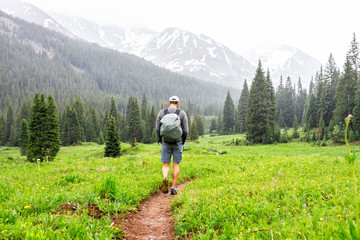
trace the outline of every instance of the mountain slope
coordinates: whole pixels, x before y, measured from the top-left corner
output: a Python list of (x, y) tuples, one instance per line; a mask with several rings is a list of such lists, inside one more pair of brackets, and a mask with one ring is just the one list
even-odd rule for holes
[(246, 59), (235, 53), (223, 45), (216, 42), (210, 38), (204, 35), (196, 35), (190, 32), (174, 28), (168, 28), (151, 39), (144, 47), (140, 54), (140, 56), (158, 65), (179, 73), (192, 76), (209, 81), (219, 83), (228, 86), (232, 86), (237, 88), (241, 88), (245, 78), (251, 79), (255, 69)]
[[(0, 112), (11, 103), (16, 108), (23, 100), (37, 92), (51, 93), (58, 104), (62, 106), (76, 96), (81, 96), (83, 100), (101, 109), (109, 104), (111, 96), (115, 96), (119, 108), (124, 110), (129, 96), (141, 97), (145, 93), (149, 103), (159, 105), (166, 102), (171, 95), (177, 95), (181, 98), (183, 106), (189, 101), (204, 106), (215, 104), (222, 105), (228, 89), (220, 85), (207, 83), (193, 78), (183, 76), (158, 67), (151, 63), (135, 56), (108, 49), (102, 48), (96, 45), (69, 38), (41, 27), (10, 16), (0, 11)], [(240, 92), (230, 89), (234, 97), (238, 96)]]
[(70, 32), (46, 13), (40, 9), (33, 5), (24, 1), (18, 0), (0, 0), (0, 10), (10, 15), (23, 19), (27, 21), (44, 27), (51, 30), (56, 31), (65, 35), (71, 37), (75, 38), (75, 35)]
[(273, 82), (274, 86), (277, 87), (281, 74), (285, 80), (289, 75), (293, 82), (297, 82), (300, 76), (303, 86), (308, 87), (312, 76), (318, 71), (321, 65), (319, 61), (295, 47), (279, 44), (269, 44), (261, 46), (252, 49), (243, 55), (253, 64), (257, 64), (258, 60), (261, 59), (264, 69), (269, 68)]

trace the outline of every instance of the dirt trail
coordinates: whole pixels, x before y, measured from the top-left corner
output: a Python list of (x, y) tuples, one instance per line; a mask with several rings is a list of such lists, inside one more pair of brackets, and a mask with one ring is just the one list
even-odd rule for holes
[[(130, 240), (136, 239), (137, 240), (166, 240), (175, 239), (175, 235), (174, 222), (171, 218), (170, 203), (175, 196), (169, 194), (163, 194), (162, 192), (158, 192), (147, 200), (139, 207), (138, 212), (134, 213), (130, 213), (126, 214), (121, 226), (125, 234), (125, 239)], [(178, 195), (180, 190), (187, 184), (184, 183), (177, 185)]]

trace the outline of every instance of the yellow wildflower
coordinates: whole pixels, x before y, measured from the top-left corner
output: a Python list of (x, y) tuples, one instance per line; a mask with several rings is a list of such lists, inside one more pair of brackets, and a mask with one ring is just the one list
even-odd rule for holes
[(297, 235), (302, 235), (301, 232), (297, 231)]
[(24, 209), (28, 209), (32, 207), (30, 206), (24, 206)]

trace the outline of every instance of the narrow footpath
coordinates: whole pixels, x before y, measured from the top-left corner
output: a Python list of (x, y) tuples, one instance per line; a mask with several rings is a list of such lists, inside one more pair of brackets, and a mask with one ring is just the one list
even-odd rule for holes
[[(126, 214), (121, 226), (125, 234), (125, 239), (130, 240), (168, 240), (175, 239), (175, 235), (174, 222), (171, 218), (170, 204), (172, 200), (175, 196), (169, 194), (163, 194), (162, 192), (158, 192), (152, 196), (147, 200), (145, 200), (136, 213), (130, 213)], [(182, 183), (177, 186), (178, 194), (181, 190), (187, 183)]]

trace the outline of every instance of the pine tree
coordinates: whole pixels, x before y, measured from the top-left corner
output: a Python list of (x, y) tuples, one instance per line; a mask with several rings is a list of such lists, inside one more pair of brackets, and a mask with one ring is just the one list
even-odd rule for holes
[(142, 134), (141, 121), (140, 110), (138, 102), (136, 98), (130, 97), (128, 103), (128, 107), (129, 111), (127, 114), (128, 120), (127, 118), (128, 130), (128, 135), (130, 143), (134, 143), (135, 141), (140, 142), (142, 141)]
[(306, 112), (306, 118), (305, 116), (306, 121), (305, 123), (307, 127), (307, 130), (309, 130), (318, 126), (318, 122), (316, 121), (317, 117), (318, 109), (316, 103), (315, 95), (313, 94), (311, 94), (309, 98), (309, 101), (308, 106)]
[(306, 89), (303, 89), (302, 86), (301, 78), (299, 78), (297, 88), (296, 105), (296, 115), (298, 122), (298, 124), (301, 124), (305, 110), (306, 103), (307, 97)]
[(299, 138), (300, 134), (299, 136), (298, 129), (298, 123), (297, 118), (295, 115), (293, 126), (293, 133), (292, 138), (295, 139)]
[(41, 94), (40, 99), (38, 94), (36, 93), (33, 100), (33, 104), (29, 124), (29, 138), (28, 145), (26, 153), (27, 155), (27, 159), (32, 162), (36, 162), (38, 159), (42, 162), (46, 160), (45, 137), (45, 130), (46, 124), (47, 112), (44, 94)]
[(268, 139), (271, 139), (273, 134), (275, 125), (276, 117), (276, 102), (275, 93), (270, 76), (270, 73), (268, 69), (266, 77), (267, 89), (266, 88), (267, 94), (267, 124), (270, 130), (266, 132), (271, 135)]
[(351, 65), (354, 70), (356, 75), (356, 80), (358, 77), (358, 73), (360, 65), (360, 59), (359, 48), (359, 44), (357, 41), (355, 33), (353, 33), (353, 38), (347, 56), (349, 58)]
[(118, 116), (118, 113), (117, 108), (114, 97), (112, 97), (111, 100), (109, 115), (110, 120), (112, 116), (113, 118), (114, 116), (114, 120), (117, 121), (118, 119), (117, 120)]
[(355, 140), (360, 140), (360, 78), (359, 78), (357, 83), (357, 87), (355, 95), (355, 106), (353, 110), (353, 117), (354, 115), (353, 124), (353, 128), (355, 136)]
[(247, 82), (245, 79), (242, 91), (240, 97), (238, 105), (237, 117), (237, 121), (236, 125), (237, 133), (242, 133), (246, 132), (246, 121), (247, 109), (247, 105), (249, 93), (248, 84), (247, 86)]
[(189, 137), (191, 141), (195, 141), (199, 139), (199, 135), (197, 127), (197, 124), (195, 119), (192, 119), (190, 128)]
[(46, 152), (47, 160), (52, 162), (55, 158), (60, 149), (60, 145), (59, 130), (58, 120), (55, 111), (56, 113), (56, 105), (54, 100), (52, 96), (50, 95), (48, 96), (47, 107), (47, 113), (45, 125), (45, 140), (44, 145)]
[(197, 127), (199, 135), (200, 136), (204, 135), (204, 125), (202, 117), (200, 115), (196, 115), (195, 118), (197, 125)]
[(21, 125), (19, 140), (19, 143), (21, 156), (25, 156), (26, 155), (26, 151), (28, 140), (28, 125), (26, 119), (23, 119)]
[(143, 142), (146, 143), (152, 143), (152, 136), (154, 127), (153, 122), (151, 118), (152, 117), (151, 114), (147, 114), (145, 121), (144, 130), (144, 135)]
[(24, 119), (28, 122), (29, 119), (31, 114), (31, 108), (32, 100), (30, 96), (27, 100), (23, 101), (22, 105), (18, 113), (16, 121), (16, 129), (18, 129), (16, 138), (19, 139), (20, 135), (22, 120)]
[(266, 131), (269, 131), (268, 125), (269, 126), (267, 113), (269, 113), (268, 85), (261, 65), (261, 61), (259, 61), (255, 76), (252, 82), (249, 95), (248, 101), (247, 124), (247, 138), (250, 142), (259, 143), (264, 142), (267, 135)]
[(355, 97), (356, 81), (354, 69), (353, 69), (349, 58), (348, 57), (345, 63), (344, 70), (339, 80), (339, 83), (337, 87), (335, 99), (336, 101), (336, 106), (334, 112), (334, 124), (343, 124), (345, 119), (349, 113), (350, 115), (355, 105)]
[(84, 104), (81, 98), (79, 96), (73, 103), (73, 108), (76, 112), (77, 117), (79, 122), (80, 128), (80, 141), (85, 141), (85, 109)]
[(61, 141), (63, 145), (71, 145), (81, 143), (82, 136), (81, 135), (81, 128), (77, 115), (76, 111), (68, 105), (67, 105), (63, 114), (62, 118), (61, 137)]
[(223, 133), (225, 134), (229, 134), (233, 133), (233, 128), (235, 124), (235, 108), (234, 103), (232, 99), (229, 91), (228, 91), (224, 105), (223, 114)]
[(11, 127), (10, 135), (8, 141), (7, 145), (10, 146), (17, 146), (17, 131), (15, 123), (15, 121)]
[(327, 126), (329, 125), (331, 120), (333, 117), (333, 112), (335, 108), (335, 101), (336, 87), (338, 80), (338, 76), (339, 76), (335, 62), (333, 57), (331, 53), (329, 59), (324, 71), (323, 92), (321, 97), (320, 95), (320, 117), (323, 117), (324, 122), (326, 127)]
[(283, 112), (284, 116), (285, 123), (287, 127), (292, 127), (293, 121), (294, 123), (295, 110), (294, 91), (290, 77), (288, 77), (285, 85), (284, 98), (285, 104)]
[(6, 132), (5, 127), (5, 120), (3, 115), (0, 115), (0, 146), (3, 145), (7, 144), (6, 143), (5, 137), (6, 133), (4, 132)]
[(121, 150), (120, 146), (120, 142), (118, 132), (116, 128), (116, 124), (114, 116), (111, 116), (108, 126), (107, 130), (106, 139), (106, 143), (104, 157), (113, 157), (120, 156), (120, 150)]
[[(276, 96), (275, 94), (276, 100), (276, 111), (277, 109), (276, 116), (276, 122), (279, 126), (283, 127), (285, 123), (284, 115), (283, 114), (285, 106), (285, 90), (284, 88), (282, 76), (281, 75), (279, 85), (276, 91)], [(280, 114), (281, 112), (281, 116)]]
[(145, 94), (144, 92), (142, 97), (141, 104), (141, 116), (142, 120), (144, 120), (145, 122), (147, 115), (147, 99)]
[(5, 143), (8, 143), (10, 139), (10, 136), (11, 130), (14, 124), (14, 114), (13, 112), (12, 105), (9, 105), (8, 109), (7, 110), (6, 117), (5, 134)]
[(125, 116), (121, 116), (123, 117), (120, 120), (120, 140), (123, 142), (127, 142), (129, 140), (128, 135), (128, 126)]
[(211, 120), (210, 125), (210, 133), (212, 133), (217, 130), (217, 122), (215, 117), (214, 116)]

